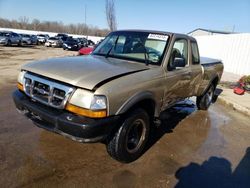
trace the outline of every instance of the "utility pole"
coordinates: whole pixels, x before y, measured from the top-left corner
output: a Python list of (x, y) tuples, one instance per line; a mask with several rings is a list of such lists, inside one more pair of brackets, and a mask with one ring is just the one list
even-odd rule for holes
[(87, 20), (87, 7), (85, 3), (85, 19), (86, 33), (86, 37), (88, 40), (88, 33)]
[(233, 25), (232, 33), (233, 32), (234, 34), (235, 29), (235, 25)]

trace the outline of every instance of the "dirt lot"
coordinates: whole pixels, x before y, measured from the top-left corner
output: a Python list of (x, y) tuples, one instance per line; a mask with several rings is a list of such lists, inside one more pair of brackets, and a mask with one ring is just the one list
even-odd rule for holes
[(65, 51), (61, 49), (63, 48), (47, 48), (43, 46), (39, 46), (15, 47), (6, 47), (0, 46), (0, 87), (5, 84), (9, 82), (15, 82), (16, 79), (21, 66), (22, 65), (26, 63), (31, 61), (45, 59), (49, 58), (54, 57), (68, 56), (77, 55), (77, 52), (71, 51)]
[(104, 144), (81, 144), (38, 128), (17, 112), (11, 98), (11, 94), (15, 87), (15, 78), (20, 67), (26, 61), (37, 59), (42, 59), (54, 56), (74, 55), (74, 52), (66, 52), (60, 49), (48, 49), (41, 47), (37, 49), (0, 47), (0, 77), (2, 85), (0, 93), (0, 187), (127, 187), (176, 187), (209, 188), (218, 187), (222, 188), (245, 187), (250, 188), (250, 118), (229, 109), (218, 103), (214, 104), (207, 112), (197, 110), (192, 101), (186, 101), (172, 108), (164, 113), (162, 123), (159, 127), (154, 129), (154, 133), (149, 142), (146, 151), (141, 158), (130, 164), (121, 164), (110, 158), (106, 151)]

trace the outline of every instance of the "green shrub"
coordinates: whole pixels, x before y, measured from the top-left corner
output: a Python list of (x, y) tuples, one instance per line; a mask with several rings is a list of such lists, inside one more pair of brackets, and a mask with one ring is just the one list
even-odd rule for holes
[(243, 81), (245, 83), (246, 83), (250, 84), (250, 75), (247, 76), (246, 75)]

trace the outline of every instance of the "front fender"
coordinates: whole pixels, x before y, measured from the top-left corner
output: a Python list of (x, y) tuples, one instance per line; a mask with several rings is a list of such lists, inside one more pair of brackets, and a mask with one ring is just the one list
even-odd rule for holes
[[(127, 100), (125, 102), (118, 110), (116, 113), (116, 115), (125, 113), (126, 112), (133, 106), (140, 102), (141, 101), (148, 99), (155, 101), (155, 97), (154, 96), (151, 92), (147, 91), (143, 91), (145, 92), (140, 92), (135, 94), (132, 96)], [(155, 105), (157, 105), (156, 102)]]

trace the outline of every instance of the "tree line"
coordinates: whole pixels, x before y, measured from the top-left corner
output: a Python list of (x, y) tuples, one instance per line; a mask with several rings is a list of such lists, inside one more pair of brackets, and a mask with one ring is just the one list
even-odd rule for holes
[(93, 26), (87, 25), (83, 23), (73, 24), (66, 24), (66, 25), (61, 22), (55, 21), (41, 21), (37, 19), (34, 19), (30, 21), (30, 19), (24, 16), (25, 17), (21, 17), (17, 20), (10, 20), (2, 18), (0, 18), (0, 27), (7, 28), (22, 29), (27, 30), (44, 31), (48, 32), (65, 33), (83, 35), (99, 36), (102, 37), (106, 36), (110, 31), (109, 29), (101, 29), (95, 26)]

